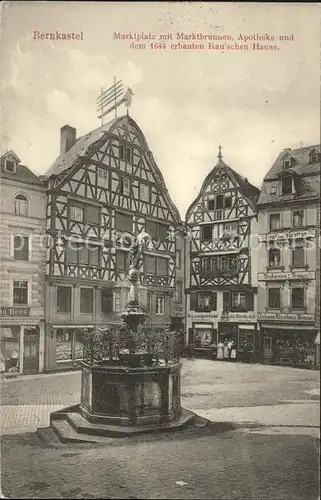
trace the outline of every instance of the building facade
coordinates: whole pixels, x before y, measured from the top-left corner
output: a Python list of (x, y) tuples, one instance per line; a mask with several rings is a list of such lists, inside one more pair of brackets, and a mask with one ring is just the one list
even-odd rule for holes
[(46, 263), (46, 370), (53, 370), (71, 366), (82, 358), (84, 329), (115, 327), (120, 325), (120, 311), (126, 307), (129, 285), (127, 277), (130, 257), (129, 250), (134, 236), (144, 231), (149, 235), (148, 243), (139, 262), (141, 277), (139, 293), (141, 302), (147, 307), (149, 315), (145, 325), (155, 331), (170, 327), (173, 323), (183, 321), (183, 245), (180, 241), (180, 216), (167, 191), (162, 174), (157, 166), (143, 134), (133, 119), (128, 116), (122, 116), (78, 139), (74, 128), (66, 126), (61, 129), (61, 154), (46, 174), (47, 196), (47, 233), (50, 239)]
[(46, 195), (44, 186), (38, 177), (22, 164), (15, 152), (9, 151), (0, 158), (1, 178), (1, 201), (0, 216), (1, 220), (0, 273), (1, 291), (0, 300), (1, 356), (6, 366), (6, 372), (10, 369), (12, 353), (14, 352), (18, 359), (17, 368), (21, 374), (35, 373), (43, 371), (44, 365), (44, 278), (46, 249), (45, 216)]
[(199, 195), (189, 208), (186, 215), (188, 237), (185, 241), (186, 264), (185, 271), (187, 344), (193, 343), (196, 349), (208, 349), (213, 342), (217, 343), (226, 339), (235, 341), (238, 350), (242, 350), (245, 339), (252, 350), (256, 347), (257, 263), (255, 248), (257, 233), (256, 203), (259, 195), (259, 190), (222, 161), (221, 151), (219, 151), (218, 162), (204, 181)]
[(258, 204), (259, 214), (259, 263), (260, 267), (258, 275), (258, 318), (260, 329), (261, 345), (265, 358), (282, 362), (295, 362), (306, 364), (315, 363), (315, 340), (318, 329), (319, 301), (319, 242), (318, 214), (320, 190), (320, 145), (291, 150), (287, 148), (280, 153), (264, 180)]

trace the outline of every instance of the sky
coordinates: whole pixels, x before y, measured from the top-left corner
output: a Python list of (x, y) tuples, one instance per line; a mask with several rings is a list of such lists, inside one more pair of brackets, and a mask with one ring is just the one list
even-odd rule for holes
[[(187, 209), (198, 194), (205, 177), (215, 165), (220, 143), (225, 162), (257, 186), (261, 186), (263, 178), (282, 149), (319, 144), (320, 138), (320, 4), (293, 3), (137, 2), (14, 2), (1, 3), (1, 153), (13, 149), (23, 163), (39, 175), (45, 173), (59, 154), (61, 127), (67, 124), (77, 128), (77, 138), (100, 126), (96, 111), (96, 101), (101, 89), (111, 87), (115, 75), (135, 92), (129, 113), (143, 132), (158, 166), (162, 172), (171, 197), (184, 218)], [(207, 41), (202, 42), (205, 50), (180, 50), (170, 48), (171, 44), (177, 44), (176, 33), (230, 35), (233, 39), (230, 44), (245, 44), (239, 36), (272, 35), (276, 40), (259, 42), (264, 45), (278, 44), (278, 50), (253, 50), (253, 41), (248, 41), (249, 50), (209, 50)], [(144, 41), (146, 49), (130, 49), (130, 40), (114, 39), (114, 33), (171, 34), (165, 50), (150, 48), (151, 40)], [(56, 40), (34, 39), (34, 31), (53, 33), (83, 33), (83, 40)], [(286, 41), (279, 41), (279, 35), (291, 37)], [(119, 109), (120, 116), (126, 110)]]

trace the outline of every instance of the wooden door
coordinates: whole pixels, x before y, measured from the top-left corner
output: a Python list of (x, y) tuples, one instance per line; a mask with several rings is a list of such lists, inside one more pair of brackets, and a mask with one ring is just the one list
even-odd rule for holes
[(39, 334), (38, 329), (25, 329), (24, 336), (24, 352), (23, 369), (23, 373), (28, 374), (35, 373), (39, 373)]
[(264, 336), (264, 345), (263, 343), (264, 351), (264, 358), (267, 359), (268, 359), (272, 358), (272, 338), (267, 336)]

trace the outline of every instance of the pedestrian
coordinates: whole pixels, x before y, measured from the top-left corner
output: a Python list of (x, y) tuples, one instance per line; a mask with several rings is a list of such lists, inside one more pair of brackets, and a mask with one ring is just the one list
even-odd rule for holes
[(227, 339), (225, 339), (224, 344), (223, 357), (225, 361), (226, 359), (226, 362), (229, 358), (229, 354), (228, 343)]
[(12, 370), (12, 371), (16, 371), (18, 362), (18, 354), (16, 350), (14, 349), (11, 354), (10, 363)]
[(232, 341), (231, 350), (231, 354), (230, 359), (234, 362), (236, 361), (236, 357), (237, 353), (235, 341)]
[(215, 340), (211, 345), (211, 358), (212, 360), (216, 358), (217, 356), (217, 346)]
[(233, 339), (229, 341), (228, 344), (228, 358), (230, 361), (231, 357), (231, 352), (233, 344)]
[(244, 358), (244, 362), (249, 363), (249, 347), (246, 340), (245, 339), (243, 346), (243, 352)]
[(188, 346), (188, 359), (193, 360), (194, 360), (194, 344), (192, 343), (191, 342)]
[(219, 360), (223, 360), (224, 348), (224, 343), (223, 345), (222, 341), (219, 341), (218, 345), (217, 346), (217, 359)]

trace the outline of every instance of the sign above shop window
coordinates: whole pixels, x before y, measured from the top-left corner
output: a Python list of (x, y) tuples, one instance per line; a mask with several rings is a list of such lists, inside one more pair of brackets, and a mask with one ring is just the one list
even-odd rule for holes
[(259, 235), (259, 241), (262, 242), (273, 240), (280, 240), (301, 239), (315, 237), (316, 233), (315, 229), (310, 229), (312, 230), (293, 231), (279, 232), (270, 233), (262, 235)]
[(0, 307), (0, 316), (7, 316), (12, 317), (17, 316), (22, 317), (26, 317), (30, 316), (30, 308), (7, 307), (2, 307), (1, 309)]
[(314, 321), (314, 315), (310, 314), (300, 313), (258, 313), (258, 320), (271, 320), (292, 321)]
[(217, 312), (201, 313), (191, 312), (187, 314), (188, 318), (195, 320), (196, 319), (205, 319), (216, 318), (218, 317), (218, 313)]
[(314, 271), (280, 272), (275, 272), (271, 271), (273, 272), (262, 273), (258, 273), (258, 281), (281, 280), (289, 280), (294, 279), (292, 280), (299, 279), (297, 280), (315, 279), (315, 273)]
[(225, 314), (222, 314), (221, 319), (222, 322), (235, 322), (239, 321), (250, 322), (256, 322), (256, 313), (252, 312), (229, 312), (225, 312)]

